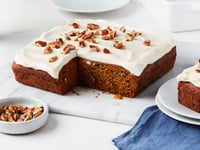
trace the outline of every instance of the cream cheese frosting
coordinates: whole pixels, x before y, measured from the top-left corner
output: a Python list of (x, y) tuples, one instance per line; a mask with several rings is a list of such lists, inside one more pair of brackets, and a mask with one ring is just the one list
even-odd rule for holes
[(182, 71), (182, 73), (181, 73), (177, 76), (177, 80), (179, 81), (188, 82), (192, 83), (194, 86), (199, 87), (200, 87), (200, 66), (199, 61), (197, 64), (191, 67), (187, 68)]
[[(42, 70), (47, 72), (54, 78), (59, 78), (59, 72), (65, 64), (75, 57), (79, 57), (95, 61), (116, 65), (121, 66), (126, 69), (131, 73), (137, 76), (141, 75), (146, 66), (153, 63), (160, 58), (170, 51), (175, 45), (174, 41), (169, 34), (163, 33), (158, 31), (147, 29), (141, 29), (128, 27), (124, 26), (126, 30), (125, 32), (120, 31), (121, 25), (116, 24), (102, 20), (77, 19), (73, 20), (68, 20), (65, 24), (55, 27), (49, 31), (44, 33), (38, 38), (32, 42), (28, 44), (23, 48), (19, 51), (15, 58), (15, 62), (23, 66), (33, 68), (37, 70)], [(99, 31), (103, 29), (110, 28), (117, 31), (117, 35), (114, 39), (108, 40), (103, 40), (101, 36), (95, 37), (96, 43), (86, 42), (86, 47), (79, 47), (78, 42), (73, 39), (78, 37), (70, 36), (71, 40), (65, 40), (66, 33), (75, 32), (80, 32), (84, 31), (89, 23), (99, 25), (99, 29), (93, 31)], [(44, 47), (38, 47), (34, 45), (34, 42), (38, 40), (47, 42), (48, 43), (54, 41), (59, 38), (63, 38), (64, 44), (58, 48), (54, 50), (49, 54), (43, 54)], [(126, 33), (132, 33), (130, 32), (137, 31), (143, 34), (136, 36), (132, 41), (126, 41), (125, 37)], [(66, 45), (67, 44), (71, 44), (75, 46), (75, 50), (70, 51), (68, 54), (63, 55), (61, 52)], [(123, 43), (124, 47), (123, 49), (116, 49), (113, 45), (113, 41), (119, 41)], [(89, 46), (90, 45), (94, 45), (99, 47), (100, 51), (98, 52), (91, 52)], [(57, 56), (58, 59), (54, 63), (49, 63), (49, 57)], [(151, 41), (151, 45), (149, 46), (144, 45), (143, 42), (147, 39)], [(76, 23), (80, 25), (79, 28), (73, 28), (71, 23)], [(103, 51), (104, 47), (110, 51), (110, 54), (104, 53)]]

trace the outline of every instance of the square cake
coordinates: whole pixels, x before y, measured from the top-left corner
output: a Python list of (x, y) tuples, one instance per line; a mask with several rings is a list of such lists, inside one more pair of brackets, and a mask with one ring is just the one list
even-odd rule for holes
[(78, 19), (66, 21), (66, 23), (58, 26), (44, 33), (39, 37), (21, 49), (17, 54), (13, 63), (12, 68), (17, 81), (24, 84), (63, 95), (78, 85), (96, 89), (123, 96), (129, 97), (133, 97), (142, 91), (153, 82), (161, 77), (171, 69), (174, 65), (176, 57), (176, 49), (174, 40), (168, 34), (153, 30), (133, 28), (124, 26), (101, 20), (90, 20)]

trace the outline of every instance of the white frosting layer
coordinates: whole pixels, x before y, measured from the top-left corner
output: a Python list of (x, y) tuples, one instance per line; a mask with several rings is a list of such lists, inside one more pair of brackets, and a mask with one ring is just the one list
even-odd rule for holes
[[(101, 20), (82, 20), (80, 19), (78, 20), (67, 21), (64, 25), (57, 26), (49, 31), (44, 33), (37, 39), (23, 48), (18, 53), (15, 58), (15, 62), (23, 66), (45, 71), (49, 73), (53, 78), (58, 78), (59, 72), (66, 63), (76, 56), (100, 62), (122, 66), (133, 74), (139, 76), (143, 71), (146, 66), (153, 63), (160, 58), (170, 51), (175, 45), (174, 41), (170, 35), (156, 31), (145, 29), (137, 29), (124, 26), (126, 29), (126, 33), (120, 32), (119, 30), (121, 25), (114, 24)], [(82, 48), (79, 47), (77, 42), (74, 41), (75, 36), (69, 41), (65, 40), (64, 35), (65, 33), (69, 33), (71, 31), (81, 31), (85, 30), (88, 23), (98, 24), (100, 27), (100, 29), (106, 29), (109, 25), (112, 29), (117, 31), (117, 37), (114, 38), (114, 40), (102, 40), (100, 35), (96, 39), (97, 43), (93, 43), (87, 42), (86, 47)], [(64, 45), (59, 48), (54, 50), (51, 54), (43, 54), (44, 47), (37, 47), (33, 44), (36, 40), (40, 40), (48, 42), (56, 41), (54, 40), (60, 37), (64, 39)], [(142, 32), (142, 35), (138, 36), (132, 41), (125, 41), (125, 34), (134, 30), (137, 31)], [(70, 53), (65, 55), (61, 54), (62, 48), (67, 44), (72, 44), (76, 46), (76, 50), (70, 51)], [(125, 45), (125, 49), (117, 49), (113, 47), (113, 41), (116, 40), (121, 41)], [(89, 44), (99, 46), (101, 52), (89, 52)], [(56, 55), (58, 58), (55, 62), (51, 63), (47, 62), (49, 58)], [(151, 46), (145, 46), (142, 42), (146, 39), (151, 40)], [(78, 29), (75, 29), (70, 25), (75, 22), (81, 25)], [(105, 48), (109, 49), (111, 53), (106, 55), (103, 51), (104, 47)]]
[(198, 63), (197, 65), (190, 67), (184, 70), (183, 71), (182, 73), (177, 76), (177, 80), (179, 81), (190, 82), (197, 87), (200, 87), (200, 72), (195, 71), (198, 69), (199, 71), (200, 67)]

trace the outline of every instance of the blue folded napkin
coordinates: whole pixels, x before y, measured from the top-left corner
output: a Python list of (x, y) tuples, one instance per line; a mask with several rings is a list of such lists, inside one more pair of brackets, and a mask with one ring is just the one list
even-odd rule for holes
[(118, 150), (200, 150), (200, 126), (184, 123), (173, 119), (169, 117), (160, 111), (157, 106), (152, 106), (145, 109), (145, 110), (133, 128), (114, 139), (113, 140), (114, 144), (120, 149)]

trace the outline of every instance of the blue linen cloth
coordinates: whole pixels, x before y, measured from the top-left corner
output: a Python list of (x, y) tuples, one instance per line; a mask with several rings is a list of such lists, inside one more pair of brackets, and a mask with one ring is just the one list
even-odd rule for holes
[(118, 150), (200, 150), (200, 126), (196, 125), (193, 125), (181, 122), (173, 119), (161, 112), (157, 106), (152, 106), (145, 109), (145, 110), (133, 128), (126, 132), (116, 138), (113, 139), (114, 145), (120, 149)]

